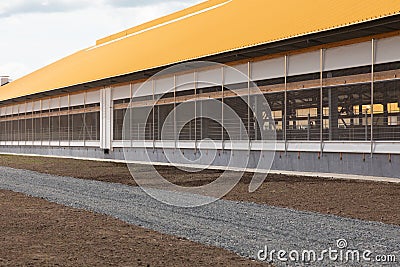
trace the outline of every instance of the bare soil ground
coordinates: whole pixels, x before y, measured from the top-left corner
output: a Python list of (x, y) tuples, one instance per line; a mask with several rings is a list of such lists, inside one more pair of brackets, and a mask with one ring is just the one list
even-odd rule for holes
[(268, 266), (264, 264), (240, 257), (223, 249), (206, 246), (176, 237), (162, 234), (142, 228), (130, 225), (110, 217), (76, 209), (66, 207), (48, 202), (42, 199), (34, 198), (8, 191), (0, 190), (0, 266), (183, 266)]
[[(139, 227), (134, 226), (106, 216), (53, 204), (41, 199), (33, 198), (16, 193), (0, 190), (0, 266), (166, 266), (265, 266), (260, 263), (245, 259), (222, 249), (206, 246), (172, 236), (165, 235)], [(400, 185), (386, 183), (301, 177), (278, 175), (269, 175), (266, 181), (255, 193), (248, 193), (248, 185), (251, 179), (251, 174), (245, 174), (240, 183), (227, 195), (225, 199), (263, 203), (270, 205), (317, 212), (367, 220), (371, 220), (400, 225)], [(136, 186), (125, 164), (35, 157), (0, 156), (0, 165), (21, 169), (25, 169), (57, 175), (119, 183)], [(220, 171), (204, 171), (197, 173), (186, 173), (170, 167), (157, 167), (161, 174), (175, 184), (186, 186), (196, 186), (206, 184), (218, 178)], [(148, 172), (148, 167), (137, 165), (134, 172)]]
[[(366, 220), (383, 222), (390, 224), (400, 225), (400, 184), (347, 180), (340, 180), (321, 178), (302, 177), (270, 174), (262, 186), (254, 193), (248, 193), (248, 185), (251, 179), (251, 174), (245, 174), (241, 181), (225, 198), (230, 200), (247, 201), (300, 210), (312, 211), (321, 213)], [(119, 183), (135, 186), (135, 182), (132, 178), (125, 164), (64, 159), (10, 156), (0, 156), (0, 165), (52, 174), (57, 175)], [(197, 173), (186, 173), (171, 167), (157, 167), (161, 174), (175, 184), (186, 186), (196, 186), (208, 183), (214, 180), (220, 175), (219, 171), (208, 170)], [(136, 165), (135, 172), (145, 172), (149, 170), (147, 166)]]

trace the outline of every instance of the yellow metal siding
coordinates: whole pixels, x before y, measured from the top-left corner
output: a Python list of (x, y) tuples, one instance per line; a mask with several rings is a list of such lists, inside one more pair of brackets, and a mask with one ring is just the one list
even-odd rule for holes
[[(271, 42), (376, 19), (400, 13), (400, 1), (350, 0), (338, 0), (334, 1), (318, 0), (305, 0), (301, 1), (293, 0), (280, 1), (258, 0), (235, 0), (227, 1), (217, 0), (204, 3), (97, 41), (97, 46), (82, 50), (2, 87), (0, 93), (0, 101), (88, 82), (162, 66), (183, 61)], [(200, 11), (208, 8), (206, 12)]]

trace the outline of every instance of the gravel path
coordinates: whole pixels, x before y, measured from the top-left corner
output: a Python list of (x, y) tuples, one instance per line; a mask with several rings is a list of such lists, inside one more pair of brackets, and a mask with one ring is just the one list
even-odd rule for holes
[[(390, 264), (384, 266), (397, 266), (400, 262), (400, 227), (396, 226), (350, 219), (273, 207), (251, 203), (245, 203), (221, 200), (207, 206), (195, 208), (179, 208), (165, 205), (151, 198), (138, 188), (115, 184), (42, 174), (36, 172), (0, 167), (0, 188), (47, 199), (52, 202), (109, 215), (130, 223), (161, 232), (182, 237), (202, 243), (224, 248), (235, 252), (244, 257), (257, 258), (258, 251), (268, 246), (269, 250), (284, 250), (288, 252), (295, 250), (300, 251), (300, 259), (303, 250), (315, 250), (318, 258), (322, 251), (331, 248), (336, 251), (338, 238), (348, 240), (348, 248), (341, 250), (344, 256), (342, 261), (340, 259), (330, 261), (328, 252), (324, 254), (324, 261), (311, 263), (310, 266), (380, 266), (375, 260), (376, 255), (396, 255), (397, 264)], [(361, 262), (356, 264), (352, 261), (345, 263), (346, 250), (360, 250), (361, 256)], [(306, 263), (282, 262), (276, 259), (278, 254), (274, 254), (274, 264), (278, 266), (302, 266)], [(362, 253), (366, 250), (371, 250), (371, 263), (362, 259)], [(296, 253), (291, 253), (291, 257), (296, 257)], [(283, 258), (290, 258), (287, 254)]]

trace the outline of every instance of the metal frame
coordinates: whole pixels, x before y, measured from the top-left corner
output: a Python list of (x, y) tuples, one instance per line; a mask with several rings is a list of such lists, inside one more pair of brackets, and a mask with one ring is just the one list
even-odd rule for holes
[[(325, 141), (324, 153), (336, 153), (367, 154), (370, 152), (370, 141)], [(319, 141), (287, 141), (286, 152), (309, 152), (320, 153), (320, 145)], [(400, 154), (400, 141), (375, 141), (374, 154)], [(236, 150), (248, 151), (248, 144), (247, 140), (233, 140), (231, 141), (225, 140), (225, 150), (230, 150), (233, 148)], [(252, 142), (251, 151), (269, 151), (268, 147), (273, 147), (261, 142)], [(201, 144), (201, 149), (222, 149), (222, 142), (206, 142), (206, 141)], [(152, 141), (133, 141), (134, 148), (152, 148), (153, 146)], [(194, 145), (194, 141), (180, 141), (177, 145), (176, 149), (193, 149)], [(158, 141), (156, 144), (156, 148), (175, 148), (173, 141)], [(285, 141), (276, 141), (275, 147), (277, 152), (285, 152)], [(113, 141), (113, 147), (118, 148), (130, 147), (130, 144), (128, 144), (123, 141)]]
[[(379, 76), (374, 70), (376, 59), (376, 40), (371, 38), (371, 60), (370, 87), (371, 97), (370, 101), (371, 105), (371, 125), (369, 130), (370, 140), (370, 151), (371, 158), (376, 152), (375, 146), (380, 142), (374, 140), (374, 128), (375, 82), (379, 80)], [(324, 124), (323, 90), (328, 80), (323, 78), (324, 70), (326, 49), (320, 48), (320, 72), (319, 85), (320, 99), (319, 103), (320, 107), (320, 124), (319, 153), (327, 152), (325, 144), (330, 143), (325, 141), (323, 136)], [(293, 142), (288, 140), (288, 93), (289, 89), (288, 76), (290, 55), (286, 54), (284, 57), (284, 100), (282, 121), (284, 148), (285, 153), (288, 153), (289, 145)], [(247, 126), (250, 136), (251, 122), (251, 81), (250, 79), (252, 70), (250, 61), (247, 61), (247, 88), (243, 88), (246, 91), (248, 103), (247, 120)], [(177, 98), (176, 94), (177, 88), (177, 77), (175, 73), (174, 78), (174, 132), (175, 148), (179, 147), (178, 143), (176, 114)], [(70, 124), (71, 109), (71, 95), (68, 93), (68, 143), (72, 147), (71, 124), (73, 130), (73, 122)], [(199, 95), (197, 86), (198, 82), (197, 72), (195, 70), (193, 74), (194, 80), (195, 117), (197, 118), (197, 103)], [(222, 105), (227, 97), (227, 92), (225, 92), (225, 75), (224, 68), (221, 68), (221, 91)], [(25, 111), (21, 113), (20, 105), (11, 107), (11, 118), (18, 117), (15, 113), (15, 109), (17, 109), (17, 114), (23, 114), (27, 115), (27, 107), (29, 102), (25, 100)], [(44, 101), (49, 101), (49, 112), (51, 109), (51, 99), (40, 99), (40, 114), (38, 117), (42, 127), (43, 125), (43, 113)], [(221, 109), (222, 115), (222, 127), (221, 131), (222, 149), (225, 150), (225, 144), (229, 140), (225, 140), (224, 133), (224, 104)], [(155, 127), (155, 114), (153, 109), (153, 117), (152, 136), (153, 148), (156, 148)], [(198, 148), (197, 123), (197, 119), (195, 119), (194, 148), (196, 152)], [(20, 123), (17, 124), (11, 123), (9, 129), (12, 136), (15, 126), (20, 132)], [(43, 139), (44, 131), (41, 126), (40, 132), (41, 137), (39, 141), (41, 145), (47, 144), (47, 140)], [(84, 111), (86, 111), (87, 91), (83, 91), (83, 101)], [(11, 141), (12, 144), (27, 145), (27, 140), (23, 141), (18, 138), (18, 142)], [(152, 84), (152, 98), (154, 103), (155, 97), (155, 82), (153, 79)], [(49, 118), (49, 144), (53, 141), (51, 134), (51, 122)], [(86, 112), (83, 112), (83, 121), (84, 131), (86, 131)], [(59, 113), (61, 110), (61, 96), (58, 96), (58, 105)], [(58, 113), (59, 123), (59, 130), (61, 133), (61, 115)], [(131, 82), (129, 88), (131, 98), (133, 93), (132, 84)], [(35, 130), (35, 120), (32, 118), (32, 130)], [(86, 146), (86, 132), (84, 132), (83, 144)], [(366, 123), (367, 137), (368, 135), (368, 113)], [(25, 140), (27, 135), (26, 131), (27, 123), (25, 119)], [(32, 100), (32, 113), (34, 113), (34, 103)], [(248, 146), (252, 147), (251, 137)], [(58, 146), (61, 146), (61, 140), (58, 140)], [(32, 142), (37, 139), (33, 135)], [(399, 79), (397, 76), (392, 79)], [(113, 132), (111, 128), (111, 137)]]
[(194, 150), (195, 154), (196, 154), (198, 149), (197, 144), (197, 109), (197, 92), (198, 80), (197, 73), (198, 72), (194, 71), (194, 92), (195, 96), (194, 105), (195, 105), (194, 112), (195, 112), (194, 117), (194, 129), (195, 127), (194, 134), (195, 143)]
[(173, 112), (174, 112), (173, 116), (174, 122), (173, 121), (174, 135), (174, 148), (176, 151), (177, 147), (177, 124), (176, 109), (177, 105), (175, 104), (177, 103), (176, 100), (177, 82), (177, 77), (175, 73), (174, 78), (174, 107)]
[(324, 118), (323, 101), (323, 81), (324, 61), (324, 49), (320, 49), (320, 152), (322, 156), (323, 152), (323, 133), (324, 121), (323, 116)]
[(283, 126), (283, 130), (285, 145), (285, 154), (287, 154), (287, 127), (288, 125), (287, 120), (288, 122), (287, 113), (287, 105), (288, 97), (287, 99), (288, 85), (287, 81), (288, 67), (288, 57), (289, 56), (285, 55), (284, 64), (285, 64), (284, 69), (284, 89), (285, 87), (284, 94), (284, 107)]
[[(153, 147), (153, 151), (155, 148), (155, 107), (153, 104), (152, 113), (152, 135)], [(156, 80), (152, 79), (152, 100), (154, 104), (155, 102), (155, 81)]]
[[(374, 82), (375, 74), (374, 76), (375, 56), (375, 39), (372, 39), (371, 42), (371, 127), (370, 132), (371, 149), (370, 154), (372, 159), (373, 155), (374, 137), (373, 132), (374, 134)], [(366, 125), (368, 125), (368, 121), (366, 121)]]
[(221, 120), (222, 124), (221, 131), (222, 149), (223, 151), (224, 149), (224, 138), (225, 140), (224, 131), (224, 113), (225, 91), (225, 87), (224, 89), (225, 83), (225, 71), (224, 67), (221, 67), (221, 102), (222, 100), (221, 109)]
[(248, 77), (247, 83), (247, 87), (248, 91), (247, 94), (248, 104), (247, 102), (248, 110), (247, 119), (248, 137), (248, 141), (249, 151), (251, 148), (252, 141), (251, 138), (251, 124), (250, 122), (252, 109), (251, 111), (251, 94), (250, 90), (251, 84), (251, 65), (249, 61), (247, 64), (247, 79)]

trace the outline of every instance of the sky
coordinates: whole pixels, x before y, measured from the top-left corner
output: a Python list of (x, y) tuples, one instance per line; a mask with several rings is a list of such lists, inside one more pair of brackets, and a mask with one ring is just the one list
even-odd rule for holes
[(176, 0), (0, 0), (0, 76), (6, 75), (15, 80), (55, 61), (87, 47), (94, 45), (96, 40), (143, 23), (204, 1), (200, 0), (188, 0), (184, 1)]

